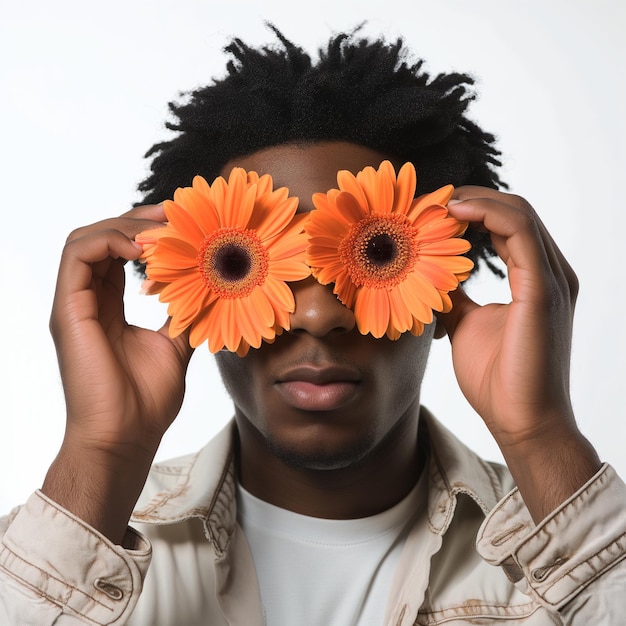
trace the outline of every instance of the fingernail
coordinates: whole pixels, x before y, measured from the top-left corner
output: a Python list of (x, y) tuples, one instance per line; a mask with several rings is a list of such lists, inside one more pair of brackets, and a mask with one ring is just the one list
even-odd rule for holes
[(146, 279), (142, 282), (139, 293), (141, 295), (151, 295), (151, 290), (150, 292), (151, 287), (155, 284), (155, 281), (150, 279)]

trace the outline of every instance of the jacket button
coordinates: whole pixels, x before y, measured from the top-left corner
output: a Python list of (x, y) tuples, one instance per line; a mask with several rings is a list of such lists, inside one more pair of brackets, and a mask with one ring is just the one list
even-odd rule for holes
[(102, 579), (99, 578), (94, 581), (94, 587), (105, 594), (110, 598), (114, 600), (118, 601), (122, 599), (124, 594), (122, 590), (117, 586)]

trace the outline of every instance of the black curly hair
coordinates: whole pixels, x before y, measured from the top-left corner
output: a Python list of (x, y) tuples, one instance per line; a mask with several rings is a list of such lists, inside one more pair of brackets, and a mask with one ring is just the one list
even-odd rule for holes
[[(267, 24), (278, 38), (278, 44), (253, 48), (236, 37), (225, 49), (230, 56), (224, 77), (182, 96), (182, 101), (168, 103), (173, 118), (165, 126), (176, 134), (174, 138), (154, 145), (146, 154), (152, 172), (137, 186), (142, 195), (141, 203), (155, 203), (171, 197), (177, 187), (189, 185), (197, 173), (211, 182), (229, 160), (272, 146), (286, 143), (343, 140), (369, 147), (415, 165), (418, 175), (418, 193), (424, 193), (450, 183), (456, 186), (471, 184), (495, 188), (507, 186), (499, 179), (496, 169), (501, 164), (493, 135), (485, 132), (466, 116), (466, 110), (475, 96), (471, 88), (475, 81), (468, 74), (446, 73), (432, 77), (423, 69), (424, 61), (410, 62), (402, 38), (390, 44), (381, 38), (373, 40), (356, 36), (359, 30), (333, 35), (314, 61), (303, 49), (290, 41), (273, 24)], [(498, 275), (503, 274), (490, 260), (495, 254), (487, 234), (469, 228), (466, 237), (473, 243), (469, 255), (476, 264), (481, 260)]]

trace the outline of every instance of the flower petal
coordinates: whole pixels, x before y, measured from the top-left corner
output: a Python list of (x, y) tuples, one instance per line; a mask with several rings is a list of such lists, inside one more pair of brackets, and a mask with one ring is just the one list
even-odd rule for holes
[(450, 272), (438, 264), (421, 259), (416, 263), (415, 270), (418, 272), (436, 288), (436, 289), (447, 292), (456, 288), (458, 284), (458, 280), (454, 273)]
[(308, 265), (302, 261), (285, 259), (285, 260), (269, 261), (269, 267), (270, 271), (273, 276), (280, 280), (291, 282), (305, 279), (310, 275), (311, 271)]
[(454, 191), (454, 187), (451, 185), (447, 185), (429, 193), (421, 195), (413, 201), (413, 205), (410, 211), (410, 214), (414, 220), (422, 211), (431, 206), (436, 205), (446, 206), (448, 203)]
[(457, 275), (466, 273), (472, 270), (474, 266), (473, 262), (469, 258), (461, 256), (432, 255), (420, 254), (420, 260), (426, 262), (435, 264), (444, 269)]
[(420, 245), (420, 253), (427, 255), (443, 255), (448, 256), (464, 254), (466, 252), (471, 248), (471, 244), (466, 240), (458, 238), (449, 239), (431, 242), (426, 242)]
[(406, 214), (412, 204), (415, 192), (417, 181), (415, 168), (412, 163), (408, 162), (402, 166), (398, 174), (394, 195), (392, 211), (396, 213)]
[[(238, 339), (237, 346), (233, 351), (237, 351), (242, 338), (252, 347), (258, 348), (260, 346), (262, 339), (261, 333), (257, 330), (254, 317), (252, 313), (249, 309), (250, 304), (247, 299), (232, 300), (233, 308), (233, 317), (237, 322)], [(227, 342), (227, 347), (230, 349)]]
[[(170, 224), (182, 238), (195, 248), (199, 247), (207, 231), (202, 229), (198, 221), (188, 209), (174, 202), (166, 201), (164, 204), (166, 214)], [(217, 221), (214, 209), (208, 207), (208, 201), (205, 206), (205, 214), (202, 220), (209, 228), (213, 228), (217, 227)], [(213, 223), (211, 220), (212, 216), (214, 219)]]
[(202, 310), (201, 311), (191, 327), (189, 335), (189, 342), (192, 347), (196, 348), (208, 339), (210, 351), (214, 353), (222, 349), (224, 346), (219, 327), (219, 307), (220, 301), (216, 300), (213, 305)]
[[(390, 306), (390, 315), (389, 326), (393, 328), (400, 333), (403, 333), (408, 330), (413, 326), (413, 317), (410, 310), (405, 302), (399, 289), (395, 288), (388, 291), (388, 295)], [(387, 330), (387, 336), (389, 336), (389, 327)]]
[[(364, 214), (369, 213), (368, 199), (362, 185), (352, 173), (346, 170), (341, 170), (337, 173), (338, 189), (353, 196)], [(334, 201), (331, 196), (328, 200)]]
[(239, 168), (234, 168), (229, 178), (222, 215), (222, 222), (227, 226), (232, 227), (247, 228), (254, 206), (257, 188), (255, 184), (247, 186), (245, 172)]
[(314, 275), (318, 281), (323, 285), (339, 281), (344, 277), (352, 283), (348, 273), (345, 271), (345, 267), (335, 257), (326, 264), (314, 268)]
[(288, 226), (293, 219), (297, 208), (298, 202), (298, 198), (290, 198), (284, 202), (278, 205), (272, 202), (268, 193), (264, 196), (255, 200), (254, 212), (250, 217), (248, 224), (248, 228), (256, 230), (258, 237), (263, 241), (274, 237)]
[(275, 315), (276, 324), (283, 328), (288, 329), (290, 325), (290, 320), (289, 316), (295, 309), (295, 301), (293, 293), (287, 284), (282, 281), (276, 280), (269, 276), (263, 287), (263, 291), (269, 300)]
[(264, 327), (269, 327), (274, 325), (275, 319), (274, 310), (265, 290), (258, 286), (250, 295), (251, 303), (261, 322)]
[(359, 331), (363, 334), (370, 333), (376, 338), (382, 337), (385, 333), (389, 322), (390, 312), (389, 302), (387, 291), (383, 289), (362, 288), (357, 292), (355, 304), (355, 317)]
[(396, 178), (395, 172), (392, 165), (389, 161), (385, 160), (380, 165), (375, 178), (375, 189), (374, 204), (369, 206), (376, 212), (381, 213), (387, 213), (392, 211), (394, 204), (394, 194)]
[[(357, 292), (357, 288), (354, 284), (347, 272), (343, 271), (337, 273), (337, 277), (335, 281), (335, 285), (333, 290), (339, 299), (346, 307), (351, 308), (353, 307)], [(334, 282), (329, 280), (328, 282)]]
[[(441, 308), (441, 298), (434, 288), (421, 278), (413, 275), (397, 287), (401, 294), (404, 301), (415, 318), (426, 323), (432, 322), (433, 308), (433, 303), (437, 308)], [(435, 290), (435, 295), (428, 293), (429, 302), (426, 302), (419, 288), (426, 285), (425, 291)]]

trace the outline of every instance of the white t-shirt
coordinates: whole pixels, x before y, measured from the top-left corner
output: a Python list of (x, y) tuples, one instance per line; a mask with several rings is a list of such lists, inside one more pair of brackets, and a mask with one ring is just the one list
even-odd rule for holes
[(416, 486), (403, 500), (389, 510), (367, 518), (344, 520), (329, 520), (301, 515), (275, 506), (258, 499), (238, 486), (238, 520), (249, 543), (255, 564), (267, 626), (374, 626), (383, 622), (390, 588), (409, 522), (425, 511), (426, 501), (424, 471)]

